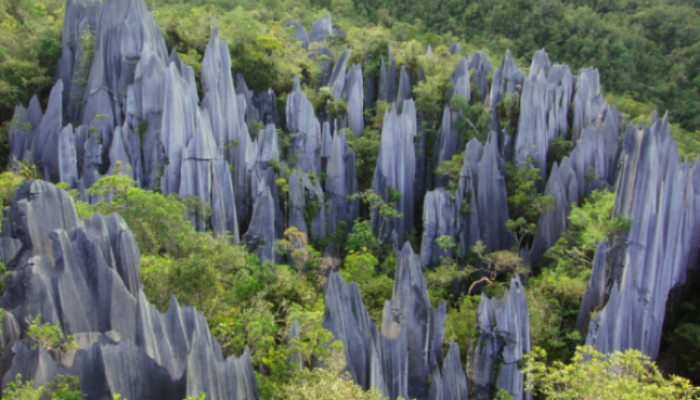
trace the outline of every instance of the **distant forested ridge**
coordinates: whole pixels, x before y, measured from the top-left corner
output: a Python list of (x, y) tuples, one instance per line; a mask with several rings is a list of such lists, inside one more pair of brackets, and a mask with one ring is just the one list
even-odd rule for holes
[(665, 1), (600, 3), (518, 1), (190, 0), (0, 0), (0, 200), (4, 219), (0, 231), (0, 350), (5, 398), (75, 398), (150, 400), (369, 399), (465, 400), (600, 399), (700, 399), (700, 280), (696, 271), (700, 258), (700, 123), (698, 105), (698, 3)]

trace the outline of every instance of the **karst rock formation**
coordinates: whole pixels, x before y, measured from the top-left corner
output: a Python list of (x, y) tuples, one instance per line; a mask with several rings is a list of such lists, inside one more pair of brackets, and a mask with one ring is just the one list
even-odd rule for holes
[[(8, 313), (1, 327), (5, 385), (18, 373), (42, 385), (58, 374), (77, 375), (88, 398), (179, 399), (205, 392), (208, 400), (259, 398), (250, 356), (224, 358), (201, 313), (172, 301), (163, 315), (146, 300), (139, 277), (140, 255), (133, 235), (119, 215), (79, 218), (68, 192), (51, 185), (60, 182), (79, 191), (81, 200), (93, 203), (104, 200), (86, 191), (105, 174), (127, 173), (140, 188), (196, 198), (212, 207), (208, 220), (191, 220), (195, 230), (211, 230), (222, 240), (245, 245), (263, 261), (280, 261), (273, 244), (292, 226), (316, 241), (333, 235), (341, 222), (350, 228), (360, 215), (360, 200), (349, 197), (359, 190), (353, 141), (366, 131), (365, 113), (380, 100), (390, 104), (384, 114), (377, 160), (370, 187), (386, 203), (398, 192), (394, 206), (401, 216), (385, 219), (375, 207), (369, 214), (380, 241), (392, 244), (398, 264), (392, 298), (386, 302), (380, 327), (373, 321), (365, 307), (358, 286), (332, 271), (325, 282), (325, 328), (344, 344), (348, 373), (362, 388), (378, 388), (386, 397), (425, 400), (487, 399), (493, 389), (505, 389), (517, 400), (532, 399), (518, 364), (530, 350), (530, 326), (523, 277), (515, 275), (502, 298), (481, 297), (477, 312), (477, 342), (469, 350), (452, 343), (443, 348), (447, 307), (443, 301), (436, 309), (429, 300), (422, 269), (437, 267), (445, 256), (464, 266), (472, 246), (481, 240), (489, 251), (511, 249), (517, 242), (506, 226), (509, 216), (505, 163), (540, 168), (539, 189), (555, 202), (539, 219), (532, 244), (519, 252), (535, 273), (542, 267), (545, 253), (567, 231), (570, 211), (595, 189), (616, 192), (615, 214), (632, 220), (632, 229), (621, 237), (599, 244), (577, 325), (585, 342), (604, 352), (636, 348), (656, 359), (670, 292), (686, 283), (686, 273), (697, 264), (700, 229), (700, 171), (696, 160), (683, 160), (670, 133), (668, 117), (654, 118), (649, 126), (628, 125), (626, 118), (603, 98), (598, 69), (574, 70), (551, 61), (544, 49), (535, 53), (528, 74), (522, 72), (509, 51), (498, 66), (490, 65), (485, 52), (461, 56), (459, 45), (450, 46), (450, 53), (462, 57), (455, 67), (435, 143), (426, 144), (422, 111), (413, 98), (413, 71), (398, 63), (389, 47), (376, 73), (367, 73), (348, 47), (335, 54), (323, 44), (329, 35), (343, 35), (327, 13), (307, 31), (300, 20), (288, 22), (303, 49), (318, 42), (316, 56), (325, 55), (320, 80), (335, 99), (345, 99), (347, 112), (334, 117), (318, 112), (303, 90), (304, 78), (296, 76), (284, 110), (279, 110), (275, 91), (254, 92), (247, 87), (244, 72), (233, 77), (228, 46), (214, 27), (202, 61), (199, 94), (194, 72), (167, 43), (143, 0), (66, 0), (61, 59), (45, 111), (37, 98), (16, 107), (18, 122), (10, 130), (10, 153), (19, 160), (32, 159), (47, 180), (22, 183), (4, 216), (0, 238), (0, 259), (12, 273), (0, 306)], [(78, 348), (62, 356), (28, 346), (25, 340), (29, 320), (37, 315), (75, 337)], [(489, 109), (486, 142), (460, 136), (461, 111), (453, 105), (462, 100), (469, 106), (480, 102)], [(460, 153), (461, 169), (453, 187), (430, 169)], [(81, 40), (86, 29), (94, 29), (93, 58), (89, 70), (83, 69)], [(547, 167), (551, 144), (567, 140), (574, 150)], [(516, 100), (520, 110), (514, 127), (503, 122), (498, 107)], [(287, 202), (281, 201), (279, 166), (289, 167)], [(279, 131), (291, 137), (286, 158), (282, 155)], [(435, 239), (448, 237), (455, 247), (440, 247)], [(415, 253), (408, 238), (421, 239)], [(298, 355), (291, 362), (303, 365)]]

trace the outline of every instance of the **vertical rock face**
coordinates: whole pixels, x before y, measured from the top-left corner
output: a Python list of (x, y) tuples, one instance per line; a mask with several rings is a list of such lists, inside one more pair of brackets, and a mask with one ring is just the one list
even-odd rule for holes
[(399, 242), (409, 233), (414, 226), (413, 222), (414, 204), (413, 188), (416, 162), (413, 142), (416, 135), (416, 112), (414, 102), (411, 100), (404, 102), (402, 114), (398, 117), (396, 107), (386, 111), (382, 131), (380, 149), (372, 185), (373, 191), (387, 203), (389, 199), (389, 189), (395, 190), (401, 193), (401, 199), (396, 203), (396, 208), (403, 216), (387, 221), (375, 212), (373, 218), (373, 225), (379, 229), (379, 239), (384, 241), (390, 238), (394, 230), (398, 236)]
[(473, 54), (469, 65), (469, 69), (474, 71), (473, 80), (474, 78), (474, 89), (472, 92), (472, 101), (474, 102), (479, 101), (485, 104), (491, 104), (488, 100), (489, 92), (490, 89), (488, 79), (488, 75), (492, 68), (488, 61), (487, 56), (485, 52), (478, 52)]
[(487, 247), (492, 250), (504, 249), (512, 245), (514, 240), (505, 225), (509, 218), (504, 171), (505, 167), (504, 162), (498, 151), (495, 133), (491, 132), (486, 147), (473, 138), (466, 147), (464, 164), (460, 173), (460, 178), (457, 192), (455, 196), (455, 209), (457, 216), (456, 243), (461, 250), (460, 257), (466, 256), (466, 252), (481, 239)]
[(434, 380), (431, 386), (430, 400), (460, 400), (469, 398), (467, 380), (463, 366), (461, 364), (459, 347), (456, 343), (451, 342), (442, 367), (442, 376), (435, 373), (432, 376)]
[[(250, 214), (249, 205), (244, 201), (248, 188), (249, 175), (245, 164), (247, 151), (251, 141), (245, 121), (244, 104), (239, 104), (240, 100), (234, 88), (231, 72), (231, 60), (226, 42), (221, 42), (215, 24), (202, 63), (202, 88), (203, 94), (202, 105), (210, 122), (215, 146), (223, 149), (225, 159), (232, 167), (230, 176), (233, 182), (233, 193), (236, 197), (235, 209), (221, 210), (229, 215), (236, 214), (237, 218), (243, 221), (247, 221)], [(229, 177), (216, 177), (222, 182)]]
[[(529, 321), (527, 303), (524, 294), (524, 288), (518, 276), (511, 281), (509, 289), (502, 299), (490, 299), (483, 293), (477, 311), (478, 328), (480, 335), (477, 343), (472, 346), (468, 363), (467, 372), (471, 385), (470, 391), (473, 399), (490, 399), (490, 391), (492, 384), (498, 389), (507, 390), (513, 398), (519, 400), (532, 399), (531, 393), (525, 391), (525, 378), (518, 366), (518, 362), (524, 358), (524, 354), (530, 353), (531, 349)], [(503, 360), (496, 375), (494, 366)]]
[[(220, 346), (209, 332), (204, 317), (192, 308), (179, 306), (173, 297), (166, 314), (161, 314), (146, 301), (139, 279), (140, 254), (135, 239), (122, 219), (116, 215), (108, 217), (97, 215), (83, 221), (78, 220), (72, 200), (67, 193), (45, 182), (33, 181), (21, 185), (8, 214), (14, 230), (10, 234), (22, 243), (19, 257), (7, 259), (4, 251), (1, 260), (14, 269), (8, 288), (0, 301), (1, 306), (9, 316), (8, 321), (16, 321), (16, 328), (10, 330), (18, 339), (27, 326), (27, 321), (41, 313), (42, 322), (49, 322), (60, 327), (65, 335), (74, 335), (78, 346), (64, 361), (56, 361), (41, 347), (30, 351), (18, 340), (10, 351), (15, 355), (4, 378), (5, 385), (18, 373), (40, 385), (46, 384), (58, 374), (78, 375), (82, 389), (98, 398), (110, 398), (117, 393), (135, 399), (155, 399), (180, 398), (205, 392), (208, 398), (223, 399), (257, 399), (258, 395), (251, 360), (247, 352), (239, 359), (223, 359)], [(33, 256), (29, 261), (24, 254)]]
[[(608, 280), (614, 282), (607, 303), (590, 324), (586, 342), (605, 352), (637, 348), (653, 359), (657, 358), (669, 291), (674, 287), (685, 283), (687, 269), (695, 266), (697, 259), (697, 240), (700, 230), (698, 215), (700, 204), (700, 171), (697, 163), (681, 162), (676, 145), (671, 138), (667, 115), (643, 129), (628, 129), (623, 139), (615, 209), (615, 214), (629, 218), (634, 223), (625, 240), (626, 245), (620, 264), (612, 263)], [(593, 276), (590, 286), (592, 298), (600, 288)]]
[(290, 154), (294, 155), (295, 160), (290, 160), (290, 166), (303, 172), (312, 171), (315, 175), (321, 171), (321, 147), (322, 141), (320, 124), (314, 113), (314, 107), (301, 89), (298, 78), (299, 77), (295, 77), (293, 92), (288, 95), (286, 109), (287, 128), (292, 135), (292, 142), (290, 150)]
[[(337, 273), (332, 273), (326, 283), (325, 294), (326, 313), (324, 317), (324, 327), (332, 332), (335, 338), (343, 342), (347, 360), (347, 368), (356, 383), (364, 388), (375, 387), (392, 400), (398, 397), (428, 399), (431, 393), (445, 393), (445, 388), (452, 393), (462, 387), (466, 388), (466, 382), (460, 372), (458, 349), (452, 349), (441, 376), (438, 368), (441, 358), (441, 348), (444, 334), (445, 304), (433, 310), (428, 298), (419, 258), (407, 243), (400, 252), (393, 297), (385, 305), (381, 334), (369, 316), (362, 302), (358, 286), (354, 282), (348, 285)], [(456, 397), (436, 397), (429, 398), (460, 398)], [(457, 361), (453, 359), (456, 350)]]
[(539, 267), (543, 261), (543, 256), (546, 251), (555, 244), (568, 227), (568, 217), (571, 211), (572, 205), (578, 205), (580, 184), (573, 167), (574, 162), (570, 157), (564, 157), (560, 164), (554, 163), (544, 192), (545, 196), (551, 196), (554, 200), (553, 207), (539, 217), (536, 235), (529, 253), (529, 258), (532, 266)]
[(517, 136), (515, 144), (515, 159), (521, 168), (527, 164), (528, 157), (532, 157), (536, 167), (540, 169), (540, 175), (543, 179), (542, 182), (546, 182), (546, 164), (547, 154), (551, 141), (567, 134), (568, 130), (568, 117), (573, 91), (573, 78), (567, 66), (557, 64), (551, 67), (547, 53), (540, 49), (533, 58), (529, 76), (525, 77), (521, 100), (521, 105)]
[(296, 21), (291, 21), (284, 24), (285, 28), (292, 26), (297, 26), (297, 32), (293, 34), (293, 38), (294, 37), (298, 39), (302, 42), (302, 48), (308, 48), (309, 42), (309, 37), (307, 32), (304, 28), (302, 24), (301, 20), (294, 20)]
[(405, 65), (402, 65), (400, 70), (398, 88), (396, 99), (397, 105), (402, 105), (404, 101), (406, 101), (412, 98), (412, 89), (410, 79)]
[(455, 206), (451, 194), (441, 189), (426, 193), (424, 204), (423, 213), (423, 232), (421, 250), (421, 263), (423, 267), (438, 265), (443, 257), (453, 257), (452, 248), (443, 249), (434, 241), (443, 236), (448, 236), (453, 242), (455, 235)]
[(348, 121), (348, 127), (356, 137), (361, 135), (364, 130), (364, 102), (363, 79), (362, 66), (359, 64), (353, 64), (349, 70), (345, 79), (345, 86), (344, 93), (347, 97)]
[(56, 73), (56, 78), (64, 82), (66, 88), (63, 98), (63, 117), (66, 122), (78, 122), (80, 116), (78, 103), (83, 94), (84, 84), (81, 80), (87, 78), (88, 71), (81, 67), (81, 60), (84, 56), (83, 41), (87, 34), (99, 30), (99, 18), (102, 2), (95, 0), (68, 0), (65, 6), (63, 31), (61, 49), (61, 55)]
[(382, 334), (391, 338), (398, 337), (401, 331), (405, 331), (408, 351), (408, 398), (426, 399), (428, 395), (430, 373), (436, 370), (442, 359), (442, 353), (441, 349), (444, 335), (444, 324), (446, 309), (444, 300), (435, 311), (429, 300), (419, 256), (413, 253), (410, 244), (406, 243), (398, 257), (398, 263), (392, 299), (385, 303), (382, 327)]
[[(449, 101), (444, 108), (442, 121), (435, 146), (434, 154), (433, 158), (436, 166), (443, 161), (451, 160), (454, 155), (464, 146), (465, 142), (459, 129), (460, 121), (463, 117), (463, 113), (461, 109), (452, 110), (451, 101)], [(459, 107), (468, 106), (470, 100), (471, 92), (469, 62), (468, 57), (464, 57), (457, 64), (451, 77), (452, 89), (452, 93), (451, 100), (458, 102)], [(447, 179), (436, 177), (436, 182), (440, 185), (444, 185)]]
[(498, 140), (499, 148), (506, 158), (510, 159), (513, 144), (510, 142), (510, 138), (500, 125), (498, 119), (498, 105), (507, 95), (519, 92), (518, 86), (522, 87), (526, 76), (520, 71), (512, 57), (510, 51), (507, 51), (499, 67), (494, 71), (490, 95), (490, 106), (489, 129), (498, 133)]
[(605, 190), (613, 187), (619, 154), (620, 142), (619, 136), (620, 128), (620, 117), (615, 107), (610, 108), (606, 106), (593, 124), (585, 128), (576, 146), (569, 157), (564, 157), (560, 163), (555, 163), (546, 185), (544, 194), (554, 198), (553, 208), (545, 212), (539, 219), (537, 231), (529, 256), (532, 265), (536, 267), (541, 265), (543, 256), (547, 249), (554, 245), (569, 226), (568, 219), (572, 206), (578, 204), (580, 199), (594, 190)]
[(254, 203), (252, 217), (247, 231), (242, 238), (249, 250), (255, 253), (259, 258), (261, 262), (270, 261), (274, 262), (275, 258), (274, 250), (275, 230), (275, 208), (270, 189), (263, 180), (258, 189), (258, 194)]
[[(95, 42), (93, 62), (85, 91), (85, 108), (82, 114), (82, 124), (91, 124), (97, 115), (108, 114), (100, 123), (109, 126), (121, 125), (124, 117), (119, 105), (125, 102), (128, 88), (134, 81), (134, 73), (144, 47), (148, 46), (160, 59), (166, 60), (168, 56), (162, 33), (155, 23), (142, 0), (108, 0), (103, 4), (97, 30), (95, 34)], [(105, 138), (105, 144), (109, 145), (110, 141)]]
[(331, 89), (332, 94), (334, 98), (338, 98), (342, 97), (345, 88), (346, 82), (346, 74), (348, 59), (350, 55), (350, 51), (348, 49), (344, 49), (336, 62), (335, 66), (328, 85)]
[(331, 232), (335, 232), (335, 224), (342, 221), (347, 223), (349, 231), (351, 229), (354, 221), (359, 215), (359, 204), (358, 200), (350, 200), (349, 196), (357, 192), (358, 188), (355, 159), (355, 153), (349, 147), (346, 138), (346, 130), (342, 130), (334, 135), (331, 147), (330, 156), (328, 160), (326, 172), (327, 176), (325, 183), (326, 195), (330, 203), (329, 215), (333, 216), (332, 221)]
[(604, 100), (600, 86), (600, 79), (598, 70), (593, 68), (580, 69), (576, 82), (576, 92), (574, 96), (574, 108), (573, 139), (576, 143), (584, 128), (592, 123), (598, 116), (604, 104)]
[(397, 92), (397, 86), (396, 65), (390, 48), (387, 49), (388, 55), (388, 62), (382, 57), (380, 69), (379, 85), (378, 90), (378, 99), (392, 104), (395, 101)]

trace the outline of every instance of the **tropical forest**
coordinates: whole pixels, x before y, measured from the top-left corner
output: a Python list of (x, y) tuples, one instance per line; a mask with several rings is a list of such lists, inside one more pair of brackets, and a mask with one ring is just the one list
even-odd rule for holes
[(700, 1), (687, 0), (153, 0), (0, 0), (0, 371), (2, 400), (595, 400), (700, 399)]

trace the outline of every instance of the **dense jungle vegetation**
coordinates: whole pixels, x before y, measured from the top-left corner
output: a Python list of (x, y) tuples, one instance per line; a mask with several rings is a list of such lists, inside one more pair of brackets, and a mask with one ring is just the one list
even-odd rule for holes
[[(327, 11), (333, 12), (334, 24), (348, 35), (329, 37), (329, 45), (336, 54), (344, 47), (352, 48), (350, 63), (362, 62), (370, 54), (363, 73), (377, 75), (381, 59), (390, 45), (398, 65), (406, 65), (414, 83), (414, 99), (432, 124), (424, 129), (434, 137), (441, 116), (450, 75), (461, 55), (450, 55), (448, 46), (458, 41), (464, 53), (486, 50), (491, 64), (496, 66), (509, 48), (523, 71), (527, 71), (534, 51), (545, 47), (551, 59), (576, 69), (589, 66), (599, 67), (606, 97), (630, 117), (645, 123), (654, 109), (670, 112), (674, 136), (687, 156), (700, 154), (700, 2), (695, 0), (454, 0), (432, 1), (354, 0), (155, 0), (154, 18), (163, 31), (169, 48), (176, 48), (183, 60), (199, 72), (214, 13), (221, 37), (227, 40), (235, 73), (243, 74), (251, 90), (274, 89), (282, 112), (295, 74), (301, 75), (308, 97), (321, 111), (329, 96), (317, 84), (321, 68), (292, 36), (296, 28), (284, 28), (285, 22), (299, 18), (307, 28)], [(283, 265), (263, 264), (243, 248), (217, 240), (211, 232), (196, 232), (183, 215), (206, 219), (212, 210), (198, 201), (138, 189), (130, 178), (121, 174), (105, 177), (89, 190), (93, 194), (113, 194), (112, 202), (92, 205), (76, 201), (81, 216), (119, 212), (133, 231), (142, 254), (141, 275), (150, 303), (165, 311), (172, 293), (181, 304), (194, 306), (206, 316), (211, 329), (228, 354), (240, 354), (247, 345), (254, 361), (262, 399), (316, 399), (336, 394), (345, 398), (378, 399), (378, 392), (363, 392), (335, 372), (343, 368), (337, 347), (326, 347), (331, 334), (323, 328), (323, 282), (329, 270), (337, 268), (345, 279), (358, 282), (371, 317), (379, 322), (385, 301), (391, 297), (397, 261), (389, 245), (379, 243), (369, 221), (369, 206), (382, 208), (388, 216), (393, 209), (368, 191), (378, 153), (384, 103), (379, 102), (374, 110), (366, 110), (366, 132), (350, 144), (356, 153), (363, 213), (350, 232), (341, 226), (331, 237), (312, 243), (294, 227), (275, 246), (288, 262)], [(662, 376), (654, 364), (633, 352), (576, 368), (584, 360), (599, 360), (591, 349), (576, 347), (582, 337), (575, 327), (580, 301), (586, 289), (596, 244), (629, 228), (631, 221), (613, 217), (614, 193), (595, 192), (570, 214), (571, 228), (547, 254), (548, 264), (526, 283), (534, 350), (527, 366), (537, 395), (546, 399), (597, 398), (635, 392), (638, 399), (697, 398), (697, 390), (682, 378)], [(41, 177), (31, 165), (8, 160), (7, 135), (16, 104), (26, 104), (35, 92), (45, 106), (60, 54), (63, 11), (63, 0), (0, 0), (0, 162), (9, 169), (0, 178), (0, 196), (7, 207), (19, 182)], [(470, 287), (476, 280), (475, 269), (444, 256), (441, 267), (424, 271), (430, 297), (435, 306), (444, 297), (448, 304), (445, 346), (453, 340), (461, 346), (463, 363), (475, 338), (477, 295), (453, 294), (454, 279)], [(671, 315), (667, 322), (664, 350), (684, 349), (663, 362), (664, 372), (681, 375), (700, 385), (700, 320), (697, 316), (698, 301), (679, 297), (684, 315)], [(507, 179), (511, 220), (508, 225), (520, 247), (532, 240), (537, 219), (552, 202), (537, 190), (538, 170), (508, 167)], [(499, 297), (510, 275), (529, 272), (518, 256), (518, 248), (489, 253), (477, 245), (473, 250), (474, 261), (487, 265), (494, 274), (482, 291)], [(463, 108), (471, 123), (460, 128), (466, 136), (484, 139), (488, 111), (479, 103)], [(435, 167), (452, 185), (461, 167), (461, 158)], [(300, 354), (307, 368), (323, 361), (326, 367), (300, 370), (288, 363), (290, 352)], [(286, 341), (290, 326), (298, 319), (302, 339), (289, 345)], [(26, 387), (14, 386), (7, 398), (32, 398)], [(554, 158), (563, 156), (572, 147), (562, 144), (555, 147)], [(332, 240), (336, 257), (322, 257), (322, 251)], [(619, 380), (608, 372), (623, 367), (625, 379)], [(441, 249), (455, 246), (446, 238), (438, 238)], [(414, 249), (419, 249), (420, 231), (411, 237)], [(425, 70), (425, 80), (418, 82), (418, 70)], [(429, 45), (436, 57), (424, 57)]]

